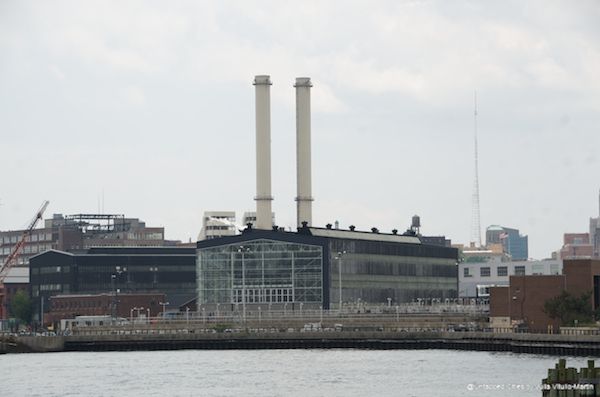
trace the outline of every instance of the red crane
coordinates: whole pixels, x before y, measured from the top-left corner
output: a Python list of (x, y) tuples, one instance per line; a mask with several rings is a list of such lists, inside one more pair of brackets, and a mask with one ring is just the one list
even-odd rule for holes
[(19, 240), (12, 250), (0, 269), (0, 319), (4, 319), (6, 316), (4, 304), (4, 287), (3, 283), (9, 271), (17, 262), (17, 260), (24, 247), (27, 238), (40, 220), (42, 219), (44, 212), (49, 204), (49, 201), (44, 201), (42, 205), (21, 236)]

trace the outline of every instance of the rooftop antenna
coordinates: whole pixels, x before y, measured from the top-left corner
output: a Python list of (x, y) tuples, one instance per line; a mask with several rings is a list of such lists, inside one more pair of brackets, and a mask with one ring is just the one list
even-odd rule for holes
[(474, 94), (474, 161), (475, 171), (472, 198), (472, 214), (471, 237), (471, 242), (474, 243), (476, 247), (481, 247), (481, 236), (480, 213), (479, 187), (478, 174), (478, 139), (477, 116), (478, 115), (477, 108), (477, 93), (475, 89)]

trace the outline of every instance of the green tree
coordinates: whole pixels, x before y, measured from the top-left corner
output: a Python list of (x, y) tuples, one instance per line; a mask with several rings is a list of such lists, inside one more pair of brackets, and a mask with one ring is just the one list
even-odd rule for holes
[(22, 321), (28, 325), (31, 321), (33, 310), (33, 306), (28, 294), (23, 290), (19, 290), (13, 297), (10, 303), (10, 312), (11, 316), (16, 318)]
[(578, 297), (564, 290), (561, 294), (544, 302), (544, 311), (550, 318), (559, 319), (562, 325), (569, 326), (577, 324), (581, 324), (592, 323), (595, 319), (596, 315), (593, 311), (590, 298), (591, 298), (591, 292), (587, 292), (582, 294)]

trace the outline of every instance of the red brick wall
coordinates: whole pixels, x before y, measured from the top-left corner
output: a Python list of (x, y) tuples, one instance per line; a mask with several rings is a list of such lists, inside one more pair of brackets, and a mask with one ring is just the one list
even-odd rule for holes
[(544, 304), (547, 300), (560, 294), (566, 287), (566, 277), (563, 275), (535, 275), (533, 276), (510, 276), (509, 298), (510, 316), (512, 320), (523, 320), (524, 322), (531, 331), (546, 332), (549, 324), (553, 326), (557, 331), (560, 324), (558, 320), (550, 319), (544, 312)]
[(490, 317), (507, 317), (510, 315), (509, 302), (509, 296), (510, 288), (507, 286), (503, 287), (490, 287)]
[[(114, 297), (110, 294), (99, 294), (97, 295), (79, 295), (55, 296), (50, 298), (50, 312), (45, 315), (45, 323), (51, 323), (56, 322), (62, 319), (68, 319), (83, 315), (87, 316), (100, 315), (112, 315), (111, 307)], [(150, 317), (156, 317), (162, 310), (162, 306), (158, 303), (165, 301), (165, 294), (119, 294), (117, 297), (117, 317), (129, 318), (131, 313), (131, 309), (135, 307), (142, 307), (145, 309), (140, 314), (147, 315), (146, 309), (150, 308)]]

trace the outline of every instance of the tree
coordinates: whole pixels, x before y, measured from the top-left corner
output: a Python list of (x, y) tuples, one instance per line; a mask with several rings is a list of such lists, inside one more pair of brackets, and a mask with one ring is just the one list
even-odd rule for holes
[(28, 325), (31, 321), (33, 312), (33, 308), (31, 300), (28, 295), (24, 290), (19, 290), (13, 297), (10, 303), (10, 315), (22, 321)]
[(544, 302), (544, 311), (551, 319), (559, 319), (562, 325), (566, 326), (570, 325), (590, 323), (594, 321), (596, 316), (592, 308), (591, 301), (591, 292), (582, 293), (579, 297), (573, 295), (566, 291), (562, 291), (561, 294)]

